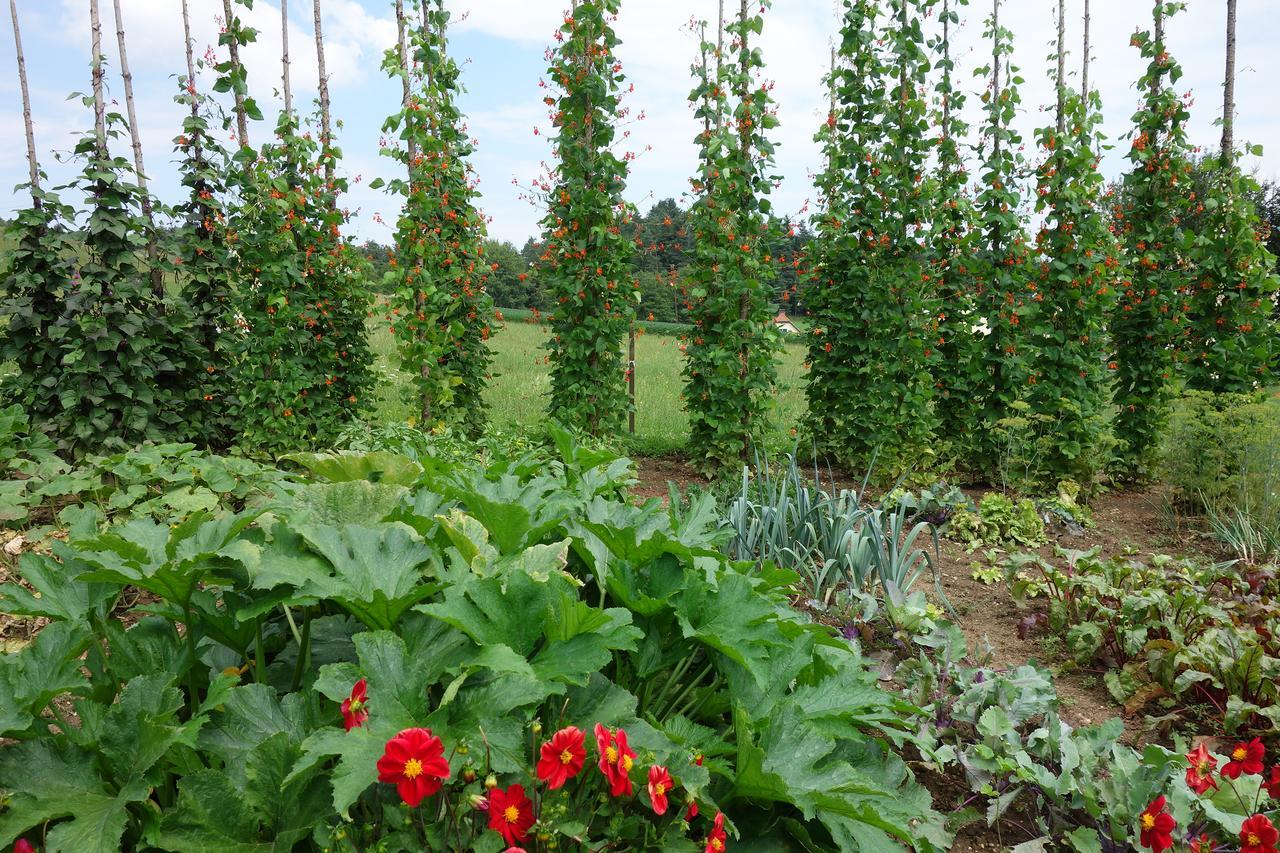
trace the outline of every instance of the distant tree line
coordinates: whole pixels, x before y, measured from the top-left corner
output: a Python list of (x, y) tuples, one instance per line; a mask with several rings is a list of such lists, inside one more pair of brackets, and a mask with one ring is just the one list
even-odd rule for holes
[[(660, 322), (688, 322), (689, 316), (686, 270), (692, 257), (693, 239), (687, 212), (674, 198), (662, 199), (632, 222), (636, 250), (631, 263), (632, 273), (639, 281), (642, 298), (637, 317)], [(552, 310), (540, 271), (544, 245), (530, 237), (520, 249), (507, 240), (487, 239), (485, 245), (485, 258), (494, 267), (486, 286), (496, 307)], [(800, 298), (798, 285), (804, 248), (813, 237), (806, 223), (783, 218), (773, 220), (771, 256), (777, 265), (773, 301), (791, 316), (807, 314)], [(391, 248), (371, 240), (363, 248), (379, 282), (390, 269)]]

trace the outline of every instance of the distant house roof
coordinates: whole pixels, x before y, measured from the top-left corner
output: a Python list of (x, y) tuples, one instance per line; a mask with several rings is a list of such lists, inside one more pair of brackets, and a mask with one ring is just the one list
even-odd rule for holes
[(776, 327), (787, 333), (798, 333), (799, 330), (784, 311), (779, 310), (773, 321)]

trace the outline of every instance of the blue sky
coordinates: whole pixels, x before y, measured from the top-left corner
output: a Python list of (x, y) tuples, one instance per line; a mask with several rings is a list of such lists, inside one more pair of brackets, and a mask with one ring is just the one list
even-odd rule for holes
[[(538, 210), (521, 197), (550, 156), (543, 92), (538, 85), (566, 0), (447, 0), (456, 22), (451, 32), (451, 50), (462, 63), (466, 92), (461, 102), (479, 146), (474, 162), (492, 235), (519, 244), (537, 231)], [(714, 15), (716, 0), (623, 0), (617, 31), (623, 43), (619, 53), (635, 92), (628, 98), (633, 114), (645, 118), (628, 124), (625, 148), (638, 152), (627, 196), (643, 209), (659, 198), (682, 195), (695, 166), (694, 123), (686, 103), (696, 42), (688, 28), (690, 17)], [(379, 71), (382, 51), (395, 40), (391, 0), (324, 0), (326, 47), (335, 117), (344, 123), (340, 135), (346, 172), (361, 179), (345, 202), (356, 212), (351, 228), (359, 237), (388, 242), (392, 233), (374, 214), (394, 223), (395, 201), (367, 186), (372, 177), (395, 174), (395, 163), (378, 155), (381, 123), (398, 104), (399, 88)], [(827, 109), (821, 81), (837, 19), (833, 0), (777, 0), (767, 17), (762, 47), (779, 108), (776, 208), (799, 214), (813, 195), (812, 175), (822, 159), (811, 138)], [(56, 182), (71, 173), (50, 154), (71, 149), (77, 132), (91, 125), (91, 115), (67, 94), (89, 88), (88, 0), (18, 0), (32, 93), (35, 130), (43, 167)], [(179, 0), (121, 0), (147, 166), (155, 191), (168, 202), (180, 200), (171, 148), (184, 111), (172, 102), (176, 74), (184, 69)], [(1280, 175), (1280, 119), (1274, 89), (1280, 78), (1280, 4), (1275, 0), (1239, 0), (1237, 140), (1265, 145), (1265, 156), (1246, 161), (1266, 177)], [(1169, 27), (1168, 46), (1187, 72), (1178, 89), (1194, 94), (1191, 142), (1212, 147), (1219, 137), (1225, 0), (1192, 0)], [(1094, 0), (1092, 80), (1102, 95), (1108, 136), (1123, 138), (1138, 99), (1132, 83), (1142, 70), (1138, 52), (1127, 45), (1134, 28), (1149, 25), (1149, 0)], [(1017, 37), (1015, 60), (1026, 80), (1018, 126), (1029, 141), (1053, 94), (1046, 63), (1057, 0), (1004, 0), (1001, 16)], [(8, 189), (27, 179), (20, 100), (11, 40), (0, 36), (0, 131), (0, 216), (25, 203)], [(279, 82), (279, 0), (257, 0), (249, 22), (261, 29), (259, 43), (247, 52), (250, 87), (270, 119)], [(301, 101), (315, 97), (315, 67), (310, 0), (292, 0), (290, 36), (295, 97)], [(974, 0), (956, 42), (962, 82), (975, 92), (980, 85), (969, 70), (985, 61), (985, 46), (977, 44), (989, 2)], [(198, 51), (215, 43), (221, 0), (189, 0)], [(1079, 0), (1067, 0), (1071, 68), (1079, 65)], [(110, 0), (103, 0), (105, 52), (113, 75), (118, 68)], [(1123, 144), (1104, 160), (1104, 172), (1116, 176), (1124, 167)], [(265, 138), (268, 124), (251, 129), (254, 140)], [(122, 98), (121, 84), (112, 76), (110, 94)]]

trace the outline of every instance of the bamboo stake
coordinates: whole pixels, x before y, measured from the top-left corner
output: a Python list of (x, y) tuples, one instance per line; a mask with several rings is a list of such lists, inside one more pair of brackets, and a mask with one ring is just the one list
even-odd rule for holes
[(943, 0), (943, 50), (945, 90), (943, 94), (943, 110), (942, 131), (943, 139), (949, 142), (951, 137), (951, 112), (952, 106), (951, 101), (952, 89), (951, 84), (952, 78), (950, 58), (949, 26), (950, 22), (949, 0)]
[(141, 209), (147, 224), (147, 254), (153, 295), (158, 299), (164, 299), (163, 275), (160, 267), (152, 200), (149, 192), (133, 93), (132, 76), (128, 66), (126, 40), (120, 0), (113, 0), (113, 4), (120, 63), (120, 71), (123, 83), (135, 171), (141, 196)]
[(104, 160), (107, 155), (107, 145), (104, 96), (103, 91), (103, 58), (101, 50), (101, 21), (98, 0), (90, 0), (91, 36), (91, 72), (95, 117), (95, 139), (98, 156)]
[[(199, 117), (198, 104), (196, 98), (196, 75), (194, 59), (193, 40), (191, 35), (188, 0), (181, 0), (181, 8), (183, 20), (185, 54), (188, 73), (187, 90), (191, 103), (191, 112), (193, 120)], [(195, 152), (198, 160), (200, 155), (200, 148), (196, 147)]]
[[(395, 8), (398, 36), (397, 46), (399, 62), (403, 73), (402, 82), (402, 106), (407, 112), (411, 104), (411, 85), (410, 81), (411, 65), (408, 57), (407, 40), (407, 25), (404, 9), (404, 0), (396, 0)], [(411, 180), (414, 162), (417, 158), (417, 143), (410, 135), (407, 145), (409, 162), (408, 166)], [(411, 123), (406, 115), (406, 127), (410, 127)]]
[[(228, 31), (233, 33), (228, 42), (229, 55), (233, 73), (238, 75), (242, 68), (240, 60), (238, 37), (234, 36), (234, 26), (235, 16), (231, 0), (223, 0), (224, 9)], [(238, 143), (243, 148), (249, 147), (248, 124), (244, 94), (237, 89), (234, 93), (235, 110), (237, 122), (238, 136)]]
[(1090, 0), (1084, 0), (1083, 33), (1082, 88), (1082, 99), (1087, 101), (1089, 92), (1090, 37), (1090, 24), (1091, 20), (1090, 9)]
[[(716, 81), (717, 88), (721, 78), (723, 50), (724, 44), (724, 29), (725, 25), (724, 0), (719, 0), (718, 5), (717, 33), (716, 54)], [(719, 116), (718, 112), (717, 128), (720, 128)]]
[(1236, 34), (1237, 0), (1227, 0), (1226, 51), (1224, 88), (1223, 126), (1221, 148), (1221, 161), (1224, 166), (1228, 166), (1232, 163), (1233, 149), (1234, 113), (1234, 85), (1236, 58)]
[(318, 63), (319, 95), (321, 115), (322, 153), (326, 184), (332, 186), (334, 174), (334, 164), (331, 150), (331, 121), (329, 92), (324, 51), (321, 6), (321, 0), (313, 0), (314, 18), (314, 29)]
[[(435, 115), (434, 68), (429, 51), (424, 66), (428, 115)], [(427, 0), (420, 0), (421, 24), (421, 34), (428, 39), (431, 33), (427, 4)], [(429, 393), (424, 393), (422, 401), (421, 421), (424, 425), (430, 421), (434, 401)], [(430, 379), (432, 367), (431, 359), (427, 356), (419, 366), (419, 373), (426, 388)], [(419, 287), (416, 292), (416, 303), (419, 315), (423, 313), (426, 300), (425, 292)], [(420, 343), (426, 339), (426, 331), (419, 324), (417, 334)], [(420, 264), (416, 272), (419, 278), (424, 274)], [(413, 165), (410, 169), (411, 192), (412, 189)]]
[(293, 111), (290, 72), (288, 17), (288, 0), (281, 0), (282, 57), (282, 90), (284, 105), (284, 112), (291, 117)]
[(9, 0), (10, 14), (13, 28), (20, 87), (23, 106), (23, 114), (33, 207), (38, 210), (43, 206), (39, 192), (39, 170), (34, 135), (30, 96), (20, 30), (16, 0)]
[[(1154, 13), (1154, 32), (1155, 50), (1157, 57), (1163, 49), (1164, 33), (1164, 17), (1163, 0), (1158, 0)], [(1163, 71), (1158, 71), (1152, 80), (1150, 88), (1150, 97), (1154, 100), (1157, 96), (1163, 81)]]
[[(998, 110), (1000, 91), (1000, 72), (999, 33), (999, 0), (993, 0), (993, 56), (992, 101)], [(993, 153), (997, 158), (1000, 153), (1000, 135), (997, 128), (993, 142)]]
[(1065, 0), (1058, 0), (1057, 31), (1057, 69), (1056, 76), (1057, 99), (1056, 110), (1057, 134), (1060, 139), (1065, 134), (1065, 94), (1066, 90), (1065, 71)]

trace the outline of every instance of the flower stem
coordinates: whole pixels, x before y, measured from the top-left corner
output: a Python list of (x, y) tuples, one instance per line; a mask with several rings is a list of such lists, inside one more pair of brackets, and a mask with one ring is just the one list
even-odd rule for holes
[[(310, 654), (310, 634), (311, 626), (309, 609), (304, 606), (303, 611), (303, 624), (298, 642), (298, 653), (290, 692), (295, 692), (300, 688), (302, 679)], [(286, 606), (285, 611), (287, 617), (289, 612)], [(290, 622), (292, 627), (292, 618)]]

